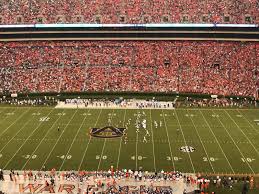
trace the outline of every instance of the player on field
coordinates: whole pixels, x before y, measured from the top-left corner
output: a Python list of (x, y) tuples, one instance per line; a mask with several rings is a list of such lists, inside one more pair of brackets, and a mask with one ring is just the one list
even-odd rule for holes
[(131, 122), (131, 119), (128, 119), (128, 124), (132, 123)]
[(161, 120), (160, 122), (160, 127), (162, 127), (162, 123), (163, 124)]
[(154, 123), (155, 128), (159, 127), (158, 126), (158, 124), (155, 120)]
[(108, 125), (111, 125), (111, 118), (108, 118)]
[(142, 123), (143, 128), (146, 129), (146, 124), (145, 119)]
[(128, 139), (126, 138), (128, 137), (124, 137), (124, 144), (127, 144)]
[(143, 144), (144, 142), (147, 143), (147, 140), (145, 136), (144, 136), (143, 140)]

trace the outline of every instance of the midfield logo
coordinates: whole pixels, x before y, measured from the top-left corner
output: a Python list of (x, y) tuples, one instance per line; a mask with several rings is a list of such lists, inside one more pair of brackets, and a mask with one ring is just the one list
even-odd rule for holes
[(94, 137), (101, 138), (114, 138), (121, 137), (123, 136), (126, 129), (127, 128), (121, 128), (110, 126), (105, 126), (107, 127), (99, 128), (91, 128), (90, 135)]

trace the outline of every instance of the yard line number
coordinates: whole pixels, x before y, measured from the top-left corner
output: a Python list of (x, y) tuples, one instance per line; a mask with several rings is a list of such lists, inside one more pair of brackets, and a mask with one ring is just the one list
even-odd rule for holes
[(207, 158), (209, 157), (203, 157), (203, 161), (205, 162), (212, 161), (210, 162), (214, 162), (220, 159), (212, 157)]
[(108, 159), (107, 158), (107, 156), (106, 155), (100, 156), (101, 155), (96, 155), (96, 160), (100, 160), (100, 158), (104, 160)]
[(66, 155), (68, 156), (64, 155), (60, 155), (62, 156), (56, 156), (59, 158), (65, 160), (63, 159), (67, 159), (70, 160), (72, 157), (72, 155)]
[(34, 116), (38, 116), (42, 114), (38, 112), (37, 113), (35, 112), (31, 114)]
[(14, 112), (10, 112), (5, 114), (8, 116), (14, 115)]
[(26, 159), (32, 158), (30, 159), (36, 159), (37, 157), (37, 155), (33, 154), (35, 155), (30, 155), (29, 154), (21, 156)]
[(56, 114), (59, 116), (65, 116), (67, 114), (63, 112), (61, 112)]
[(168, 156), (166, 157), (167, 161), (173, 161), (171, 160), (178, 161), (183, 159), (179, 157), (175, 157), (171, 158), (170, 156)]
[(252, 162), (256, 160), (252, 158), (241, 158), (242, 162), (247, 162), (251, 163)]
[(137, 157), (137, 161), (138, 160), (140, 160), (140, 161), (147, 158), (148, 157), (146, 157), (139, 155), (136, 157), (136, 156), (131, 156), (131, 160), (136, 160)]
[(41, 122), (46, 122), (50, 120), (50, 118), (48, 117), (42, 117), (38, 120)]

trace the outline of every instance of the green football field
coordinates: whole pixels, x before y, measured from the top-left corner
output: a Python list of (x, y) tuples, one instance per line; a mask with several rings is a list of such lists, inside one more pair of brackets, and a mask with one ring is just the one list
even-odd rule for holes
[[(176, 170), (189, 173), (199, 173), (249, 174), (259, 174), (259, 109), (190, 109), (160, 110), (100, 109), (56, 109), (52, 107), (0, 107), (0, 168), (7, 169), (21, 170), (28, 169), (35, 170), (44, 169), (49, 170), (53, 168), (57, 170), (108, 170), (111, 166), (115, 168), (140, 169), (151, 171), (170, 170)], [(128, 137), (106, 138), (97, 138), (89, 135), (91, 127), (102, 128), (110, 125), (117, 127), (127, 126), (126, 132)], [(147, 125), (146, 130), (142, 127), (136, 130), (136, 121), (138, 117), (139, 122), (146, 120)], [(143, 142), (145, 137), (148, 142)], [(146, 131), (149, 131), (149, 136)]]

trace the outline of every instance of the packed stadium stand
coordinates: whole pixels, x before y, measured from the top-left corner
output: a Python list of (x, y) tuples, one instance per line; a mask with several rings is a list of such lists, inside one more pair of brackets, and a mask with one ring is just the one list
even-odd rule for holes
[(82, 194), (104, 193), (115, 194), (132, 193), (181, 194), (208, 193), (213, 194), (220, 189), (234, 193), (238, 190), (250, 190), (258, 193), (259, 184), (259, 137), (259, 120), (258, 116), (259, 92), (259, 0), (0, 0), (0, 119), (1, 123), (0, 136), (0, 193), (75, 193)]
[(156, 0), (152, 1), (138, 0), (82, 0), (75, 1), (69, 0), (43, 0), (39, 1), (33, 0), (0, 0), (0, 24), (17, 24), (21, 23), (25, 24), (40, 23), (136, 23), (219, 23), (259, 23), (259, 2), (256, 0), (214, 0), (210, 1), (200, 0)]
[(185, 92), (228, 95), (254, 96), (258, 87), (259, 44), (248, 42), (188, 41), (66, 41), (38, 41), (33, 42), (14, 42), (0, 43), (0, 79), (0, 93), (31, 92), (65, 92), (88, 91), (120, 91), (151, 92)]

